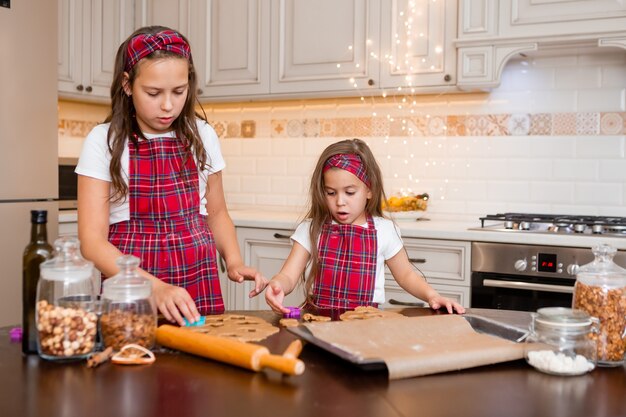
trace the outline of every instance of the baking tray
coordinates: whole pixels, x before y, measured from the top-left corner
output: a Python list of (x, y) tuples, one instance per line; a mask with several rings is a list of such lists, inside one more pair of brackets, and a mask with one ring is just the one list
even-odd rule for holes
[[(298, 326), (296, 327), (287, 327), (287, 330), (304, 340), (341, 358), (366, 370), (373, 370), (386, 369), (386, 365), (382, 359), (372, 358), (365, 358), (359, 357), (334, 345), (321, 340), (316, 337), (304, 326)], [(472, 327), (477, 332), (491, 335), (515, 342), (521, 342), (528, 336), (526, 331), (517, 327), (513, 326), (484, 317), (472, 314), (461, 315)]]

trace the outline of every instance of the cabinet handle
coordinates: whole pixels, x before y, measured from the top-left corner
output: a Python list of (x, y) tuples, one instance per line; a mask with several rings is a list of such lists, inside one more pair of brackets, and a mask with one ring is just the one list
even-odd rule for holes
[(84, 87), (82, 84), (80, 84), (76, 86), (76, 89), (79, 91), (83, 91)]
[(421, 264), (426, 263), (426, 259), (422, 258), (409, 258), (409, 261), (412, 263), (419, 263)]
[(276, 233), (274, 233), (274, 238), (279, 239), (290, 239), (290, 237), (291, 236), (282, 234)]
[(220, 254), (219, 259), (219, 265), (222, 273), (226, 272), (226, 270), (223, 257)]
[(91, 86), (87, 86), (85, 89), (85, 91), (90, 93), (91, 91), (92, 93), (92, 88)]
[(367, 83), (369, 86), (373, 86), (375, 83), (373, 79), (369, 79)]
[(406, 302), (393, 299), (389, 299), (389, 304), (396, 305), (409, 306), (420, 307), (424, 307), (428, 306), (424, 303), (420, 302)]
[(197, 95), (200, 96), (203, 94), (203, 90), (201, 89), (197, 89)]
[(452, 77), (448, 74), (447, 73), (444, 77), (444, 81), (448, 82), (451, 81)]

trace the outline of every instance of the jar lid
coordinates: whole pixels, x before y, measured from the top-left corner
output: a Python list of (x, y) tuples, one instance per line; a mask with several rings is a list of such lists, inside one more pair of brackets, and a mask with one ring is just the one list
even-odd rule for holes
[(626, 286), (626, 270), (615, 263), (613, 259), (618, 250), (607, 244), (601, 244), (593, 247), (592, 249), (595, 259), (591, 262), (580, 267), (576, 275), (578, 280), (588, 285), (603, 286), (616, 288), (620, 288)]
[(43, 262), (40, 266), (41, 278), (53, 281), (76, 282), (91, 279), (94, 267), (93, 263), (84, 259), (80, 253), (80, 245), (79, 240), (75, 237), (67, 236), (56, 239), (54, 243), (55, 250), (53, 259)]
[(594, 322), (592, 318), (589, 314), (582, 310), (560, 307), (547, 307), (539, 309), (533, 317), (536, 328), (548, 330), (556, 330), (576, 332), (581, 331), (589, 331)]
[(140, 259), (131, 255), (125, 255), (117, 259), (116, 263), (120, 268), (120, 272), (116, 275), (104, 281), (103, 286), (102, 298), (111, 301), (121, 302), (122, 301), (130, 301), (149, 298), (151, 294), (151, 284), (149, 280), (141, 276), (137, 273), (137, 269), (140, 263)]

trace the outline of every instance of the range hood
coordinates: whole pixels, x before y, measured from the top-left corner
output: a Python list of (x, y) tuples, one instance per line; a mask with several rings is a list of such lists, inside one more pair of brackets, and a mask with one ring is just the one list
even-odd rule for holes
[(459, 18), (458, 37), (455, 41), (457, 52), (457, 86), (463, 90), (489, 90), (500, 85), (502, 70), (509, 60), (520, 55), (535, 55), (576, 53), (582, 50), (598, 50), (602, 48), (619, 48), (626, 51), (626, 5), (623, 1), (613, 0), (585, 0), (573, 1), (555, 0), (547, 1), (525, 0), (460, 0), (459, 5)]

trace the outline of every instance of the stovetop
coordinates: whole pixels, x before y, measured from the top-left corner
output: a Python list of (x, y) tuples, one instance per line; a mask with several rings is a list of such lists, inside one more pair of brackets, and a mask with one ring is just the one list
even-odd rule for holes
[(558, 215), (550, 214), (510, 213), (501, 213), (503, 214), (488, 215), (479, 218), (481, 222), (481, 227), (472, 230), (483, 230), (509, 232), (555, 234), (566, 234), (586, 236), (592, 235), (616, 237), (626, 237), (626, 217), (599, 216)]

